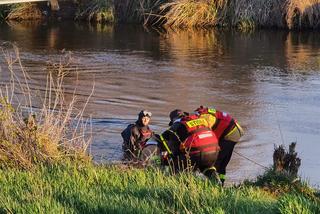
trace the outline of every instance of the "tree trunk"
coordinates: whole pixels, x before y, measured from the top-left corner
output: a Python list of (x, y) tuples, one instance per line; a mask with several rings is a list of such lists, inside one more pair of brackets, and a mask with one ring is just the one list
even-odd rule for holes
[(299, 168), (301, 164), (301, 159), (297, 157), (297, 152), (296, 154), (295, 149), (296, 143), (291, 143), (289, 146), (289, 152), (288, 152), (284, 149), (283, 145), (281, 145), (275, 149), (273, 156), (273, 166), (275, 171), (280, 172), (286, 172), (295, 177), (297, 176)]

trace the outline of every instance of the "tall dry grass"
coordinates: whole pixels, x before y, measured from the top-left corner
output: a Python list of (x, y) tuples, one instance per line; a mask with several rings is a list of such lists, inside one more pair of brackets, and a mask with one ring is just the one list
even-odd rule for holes
[(102, 23), (114, 23), (115, 21), (114, 0), (89, 0), (91, 1), (85, 0), (78, 0), (78, 3), (79, 7), (75, 17), (76, 20), (85, 20), (97, 22)]
[(168, 1), (166, 0), (123, 0), (121, 1), (115, 1), (115, 13), (117, 21), (121, 23), (125, 22), (134, 23), (142, 23), (145, 25), (151, 25), (155, 23), (158, 23), (158, 25), (161, 25), (163, 20), (162, 13), (159, 9), (162, 4)]
[(242, 26), (246, 27), (246, 22), (250, 24), (254, 27), (273, 27), (293, 29), (312, 28), (318, 28), (320, 23), (319, 19), (320, 13), (320, 0), (258, 0), (260, 1), (252, 0), (239, 0), (237, 1), (233, 0), (231, 5), (233, 11), (234, 11), (231, 22), (231, 25), (236, 26)]
[(229, 11), (230, 15), (230, 25), (234, 26), (242, 30), (263, 26), (266, 27), (270, 27), (275, 26), (280, 27), (284, 27), (283, 18), (282, 19), (284, 9), (283, 5), (286, 0), (257, 0), (259, 1), (251, 0), (238, 0), (240, 1), (231, 0)]
[(8, 66), (4, 68), (1, 68), (1, 72), (6, 74), (10, 77), (8, 81), (1, 83), (0, 88), (0, 167), (5, 168), (9, 167), (27, 169), (31, 168), (36, 165), (49, 164), (53, 164), (64, 161), (73, 160), (83, 162), (91, 161), (86, 151), (90, 143), (90, 136), (86, 136), (88, 128), (88, 122), (82, 117), (84, 109), (78, 110), (75, 105), (77, 97), (73, 95), (71, 101), (67, 102), (64, 96), (63, 84), (64, 76), (64, 66), (62, 63), (49, 66), (46, 88), (44, 92), (38, 91), (30, 88), (29, 83), (31, 80), (23, 66), (19, 54), (19, 50), (14, 45), (12, 49), (0, 49)]
[(223, 25), (225, 19), (226, 11), (228, 3), (228, 0), (179, 0), (177, 1), (173, 1), (166, 3), (161, 6), (161, 11), (167, 11), (164, 16), (166, 20), (166, 25), (172, 27), (203, 27), (212, 26)]
[(23, 3), (15, 5), (7, 16), (6, 19), (15, 20), (31, 20), (42, 19), (43, 17), (42, 11), (39, 8), (36, 3)]
[(293, 0), (289, 1), (289, 0), (287, 2), (286, 19), (287, 25), (289, 29), (293, 29), (295, 28), (299, 29), (304, 28), (319, 28), (320, 26), (320, 0)]
[(161, 11), (164, 12), (160, 17), (164, 17), (166, 21), (164, 25), (172, 27), (196, 27), (219, 26), (231, 26), (236, 27), (242, 30), (251, 29), (257, 27), (272, 27), (293, 29), (312, 28), (320, 28), (320, 0), (178, 0), (176, 1), (162, 2)]
[[(173, 27), (197, 27), (220, 26), (229, 26), (236, 27), (242, 30), (252, 29), (258, 27), (271, 27), (292, 29), (315, 28), (320, 28), (320, 0), (120, 0), (76, 0), (79, 6), (75, 19), (85, 19), (98, 22), (139, 23), (146, 25), (163, 25)], [(42, 19), (41, 11), (37, 8), (36, 4), (21, 4), (12, 10), (7, 19)]]
[(12, 5), (0, 5), (0, 22), (5, 19), (12, 9)]

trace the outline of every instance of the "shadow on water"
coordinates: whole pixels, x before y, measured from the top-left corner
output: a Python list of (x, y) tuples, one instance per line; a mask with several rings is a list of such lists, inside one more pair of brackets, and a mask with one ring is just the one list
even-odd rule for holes
[[(295, 32), (268, 30), (255, 31), (247, 34), (234, 31), (218, 30), (203, 30), (157, 31), (135, 26), (118, 26), (77, 24), (63, 22), (54, 24), (42, 23), (11, 23), (0, 26), (0, 41), (14, 41), (20, 48), (22, 60), (32, 79), (32, 88), (44, 90), (46, 79), (48, 61), (55, 62), (72, 50), (71, 59), (65, 79), (66, 99), (70, 99), (76, 86), (79, 106), (84, 104), (94, 85), (94, 93), (87, 107), (86, 115), (92, 119), (94, 141), (91, 150), (98, 161), (121, 158), (121, 138), (119, 133), (127, 124), (135, 121), (138, 113), (143, 107), (153, 112), (152, 127), (157, 133), (167, 128), (168, 114), (171, 109), (181, 108), (187, 111), (192, 111), (201, 104), (214, 107), (228, 112), (236, 118), (245, 129), (246, 133), (242, 143), (236, 147), (239, 152), (254, 159), (264, 165), (271, 164), (273, 145), (281, 143), (281, 131), (286, 144), (298, 140), (298, 150), (302, 156), (302, 172), (314, 182), (320, 182), (319, 175), (314, 169), (320, 166), (315, 149), (320, 133), (320, 111), (318, 107), (320, 103), (320, 47), (319, 32)], [(235, 180), (254, 176), (263, 169), (234, 154), (230, 166), (231, 178)], [(0, 72), (1, 82), (7, 79), (5, 72)], [(0, 66), (4, 68), (4, 62), (0, 60)]]

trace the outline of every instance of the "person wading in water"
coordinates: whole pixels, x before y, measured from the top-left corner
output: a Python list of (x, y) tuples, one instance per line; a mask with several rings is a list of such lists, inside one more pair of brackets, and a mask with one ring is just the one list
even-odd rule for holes
[(146, 143), (153, 135), (153, 133), (149, 126), (150, 121), (151, 119), (152, 113), (146, 110), (143, 110), (139, 112), (137, 121), (133, 124), (129, 124), (126, 129), (122, 131), (121, 135), (123, 139), (123, 143), (122, 147), (124, 155), (123, 159), (126, 160), (134, 160), (138, 159), (140, 155), (142, 150), (146, 144)]

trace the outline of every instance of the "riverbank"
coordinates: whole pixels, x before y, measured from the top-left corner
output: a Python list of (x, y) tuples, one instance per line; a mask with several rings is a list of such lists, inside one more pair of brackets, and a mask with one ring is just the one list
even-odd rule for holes
[[(87, 163), (91, 162), (91, 158), (85, 153), (90, 143), (90, 136), (85, 135), (87, 123), (83, 116), (84, 107), (79, 109), (74, 108), (76, 101), (76, 97), (74, 93), (70, 99), (66, 99), (64, 92), (63, 84), (66, 73), (66, 68), (69, 62), (68, 54), (58, 63), (48, 63), (46, 68), (47, 72), (47, 80), (45, 90), (30, 89), (29, 85), (31, 81), (23, 66), (20, 57), (20, 53), (17, 47), (8, 43), (6, 48), (0, 47), (3, 56), (1, 60), (5, 61), (8, 66), (0, 67), (0, 71), (11, 75), (7, 81), (1, 82), (0, 89), (0, 168), (9, 169), (21, 169), (28, 170), (42, 164), (49, 165), (63, 163), (69, 161)], [(33, 106), (41, 101), (40, 107)]]
[(95, 0), (93, 1), (81, 0), (75, 1), (62, 1), (60, 4), (60, 10), (52, 13), (46, 3), (29, 4), (23, 4), (11, 6), (2, 6), (0, 9), (0, 18), (15, 19), (21, 20), (28, 19), (49, 19), (51, 18), (61, 20), (65, 19), (84, 20), (107, 23), (140, 23), (146, 25), (184, 28), (197, 27), (234, 27), (241, 30), (245, 30), (257, 28), (309, 29), (320, 29), (320, 0), (283, 0), (279, 1), (273, 0), (269, 0), (257, 2), (250, 0), (237, 1), (233, 0), (180, 0), (176, 1), (160, 0), (151, 0), (145, 1), (137, 0), (131, 1)]
[(59, 1), (59, 10), (51, 10), (50, 4), (49, 6), (47, 2), (30, 3), (26, 3), (7, 5), (0, 5), (0, 19), (5, 20), (14, 20), (18, 21), (29, 20), (46, 20), (57, 21), (68, 20), (89, 21), (105, 23), (115, 23), (114, 14), (114, 5), (112, 0), (108, 0), (104, 1), (100, 0), (91, 1), (87, 0), (80, 0), (76, 1)]
[(280, 180), (276, 176), (271, 179), (270, 173), (260, 177), (256, 182), (235, 187), (222, 188), (214, 183), (189, 174), (182, 174), (178, 176), (170, 176), (158, 169), (139, 169), (116, 166), (80, 166), (72, 165), (58, 165), (47, 167), (40, 167), (31, 171), (5, 170), (0, 170), (0, 211), (12, 213), (128, 213), (259, 213), (320, 213), (320, 199), (316, 192), (300, 181)]

